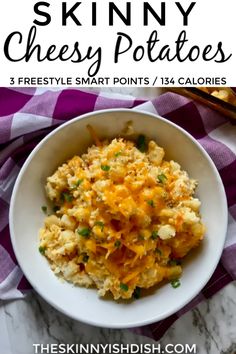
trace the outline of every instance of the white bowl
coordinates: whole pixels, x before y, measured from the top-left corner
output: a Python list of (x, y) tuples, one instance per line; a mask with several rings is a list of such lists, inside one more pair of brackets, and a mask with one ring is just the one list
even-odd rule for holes
[[(180, 309), (198, 294), (213, 274), (222, 253), (226, 234), (227, 222), (227, 205), (224, 189), (218, 173), (212, 161), (200, 145), (184, 130), (162, 118), (154, 115), (125, 109), (114, 109), (90, 113), (74, 119), (56, 129), (40, 142), (30, 155), (21, 170), (14, 187), (10, 209), (10, 223), (11, 239), (18, 262), (25, 275), (36, 291), (47, 301), (56, 308), (71, 317), (89, 324), (105, 327), (116, 328), (126, 328), (149, 324), (164, 319)], [(156, 140), (166, 151), (166, 158), (176, 160), (189, 173), (190, 177), (197, 179), (199, 183), (197, 194), (202, 203), (201, 212), (207, 228), (207, 232), (202, 246), (189, 257), (185, 263), (180, 287), (176, 289), (167, 284), (137, 301), (132, 301), (128, 303), (102, 299), (98, 297), (96, 290), (76, 287), (66, 282), (61, 282), (52, 272), (46, 259), (39, 254), (38, 247), (38, 230), (43, 224), (44, 216), (41, 210), (41, 206), (47, 204), (44, 189), (46, 178), (63, 162), (75, 154), (81, 154), (93, 143), (86, 127), (87, 123), (93, 126), (99, 137), (114, 137), (119, 135), (122, 131), (126, 122), (131, 120), (136, 134), (142, 133), (148, 137)]]

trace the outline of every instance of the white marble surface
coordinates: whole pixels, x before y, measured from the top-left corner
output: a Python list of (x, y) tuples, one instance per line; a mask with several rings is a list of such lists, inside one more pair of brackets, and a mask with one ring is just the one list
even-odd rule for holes
[[(89, 326), (70, 319), (60, 313), (49, 305), (35, 293), (31, 292), (25, 299), (11, 302), (0, 302), (0, 354), (34, 354), (33, 343), (40, 343), (44, 344), (51, 343), (79, 343), (83, 344), (92, 343), (122, 343), (126, 344), (131, 343), (152, 343), (151, 339), (135, 335), (128, 330), (117, 330), (103, 329)], [(197, 344), (197, 353), (204, 354), (236, 354), (236, 283), (232, 283), (222, 290), (211, 299), (201, 304), (191, 311), (176, 321), (169, 329), (163, 337), (160, 342), (163, 346), (170, 343)], [(116, 90), (121, 93), (132, 94), (136, 96), (154, 97), (159, 93), (158, 89), (139, 89), (128, 88)], [(106, 91), (112, 91), (107, 88)]]
[[(122, 343), (126, 344), (131, 343), (152, 343), (151, 339), (135, 335), (128, 330), (114, 330), (98, 328), (86, 325), (70, 319), (53, 308), (49, 305), (36, 294), (32, 292), (25, 299), (11, 302), (0, 302), (0, 354), (30, 354), (34, 353), (32, 344), (35, 343), (80, 343), (82, 344), (91, 343), (95, 344), (100, 343), (104, 344), (109, 343)], [(163, 346), (170, 343), (197, 344), (197, 353), (202, 354), (208, 353), (213, 354), (236, 354), (236, 284), (234, 283), (229, 285), (217, 294), (211, 299), (201, 304), (196, 308), (179, 319), (169, 329), (163, 337), (160, 342)]]

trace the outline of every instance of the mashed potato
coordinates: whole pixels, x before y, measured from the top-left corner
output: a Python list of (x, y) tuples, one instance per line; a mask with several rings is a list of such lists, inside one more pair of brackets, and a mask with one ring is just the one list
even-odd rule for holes
[(165, 280), (172, 281), (174, 287), (179, 285), (178, 280), (182, 271), (180, 260), (193, 248), (198, 246), (204, 235), (205, 229), (199, 213), (200, 201), (193, 196), (197, 184), (195, 180), (189, 178), (187, 172), (183, 171), (178, 163), (164, 160), (164, 149), (151, 140), (147, 145), (144, 136), (140, 136), (137, 143), (119, 138), (103, 142), (89, 148), (86, 154), (74, 157), (58, 168), (52, 176), (48, 177), (46, 187), (47, 195), (54, 205), (54, 213), (46, 218), (44, 227), (40, 231), (40, 251), (49, 261), (52, 269), (57, 275), (74, 284), (87, 287), (96, 286), (101, 297), (110, 292), (116, 300), (120, 298), (126, 299), (139, 296), (141, 288), (149, 288)]

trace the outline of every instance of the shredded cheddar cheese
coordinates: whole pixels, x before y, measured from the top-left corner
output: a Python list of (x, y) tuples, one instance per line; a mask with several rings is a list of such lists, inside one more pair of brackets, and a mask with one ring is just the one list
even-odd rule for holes
[(193, 248), (198, 246), (204, 235), (205, 229), (199, 213), (200, 201), (193, 196), (197, 184), (195, 180), (189, 178), (187, 172), (183, 171), (178, 163), (164, 160), (164, 150), (152, 140), (146, 146), (142, 138), (142, 145), (138, 146), (132, 141), (121, 139), (115, 139), (111, 141), (101, 141), (96, 138), (96, 145), (89, 148), (86, 154), (74, 157), (58, 168), (53, 175), (47, 178), (46, 191), (54, 206), (54, 212), (45, 219), (45, 225), (40, 231), (40, 252), (49, 260), (52, 269), (57, 275), (74, 284), (87, 287), (96, 286), (101, 297), (110, 292), (115, 299), (130, 299), (137, 289), (152, 287), (164, 280), (178, 279), (182, 271), (181, 264), (172, 260), (180, 260)]

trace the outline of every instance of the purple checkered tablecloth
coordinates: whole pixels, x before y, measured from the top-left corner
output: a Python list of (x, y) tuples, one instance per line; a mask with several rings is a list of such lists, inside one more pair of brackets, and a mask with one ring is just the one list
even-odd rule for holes
[(164, 320), (147, 326), (135, 329), (136, 333), (146, 335), (158, 340), (174, 321), (187, 311), (191, 309), (201, 301), (210, 297), (231, 281), (236, 279), (236, 124), (212, 110), (191, 100), (172, 93), (166, 93), (151, 101), (140, 100), (132, 97), (112, 94), (97, 93), (75, 89), (48, 89), (22, 88), (18, 89), (0, 88), (0, 299), (5, 300), (16, 299), (24, 296), (26, 290), (31, 288), (18, 265), (12, 247), (9, 234), (8, 219), (9, 205), (13, 186), (20, 169), (28, 155), (42, 138), (57, 126), (72, 118), (91, 111), (109, 108), (136, 108), (150, 112), (157, 113), (182, 127), (198, 140), (211, 157), (219, 171), (225, 187), (228, 202), (229, 220), (227, 239), (221, 259), (215, 272), (210, 280), (198, 296), (178, 312)]

